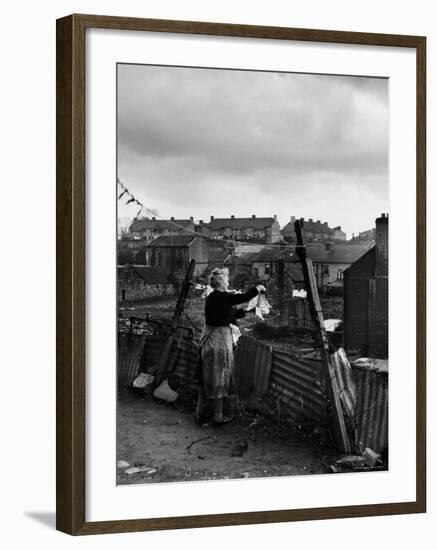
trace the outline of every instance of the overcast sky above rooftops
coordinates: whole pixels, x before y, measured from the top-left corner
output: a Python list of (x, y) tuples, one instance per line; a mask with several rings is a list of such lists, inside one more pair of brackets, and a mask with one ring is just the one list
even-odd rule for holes
[[(118, 176), (134, 195), (147, 206), (158, 211), (162, 218), (193, 218), (208, 221), (211, 215), (218, 217), (277, 216), (282, 227), (288, 222), (291, 215), (325, 221), (332, 227), (341, 225), (348, 235), (373, 227), (375, 218), (388, 210), (388, 80), (376, 78), (261, 72), (138, 65), (118, 65)], [(134, 217), (139, 208), (119, 201), (119, 217)]]

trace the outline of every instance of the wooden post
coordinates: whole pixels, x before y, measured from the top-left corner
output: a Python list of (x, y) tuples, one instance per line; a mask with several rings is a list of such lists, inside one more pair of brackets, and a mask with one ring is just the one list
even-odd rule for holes
[(296, 252), (301, 262), (309, 304), (316, 329), (316, 340), (321, 352), (323, 375), (326, 381), (326, 387), (331, 405), (334, 429), (337, 445), (340, 451), (346, 454), (351, 454), (351, 447), (347, 431), (341, 403), (339, 395), (337, 381), (334, 368), (331, 362), (329, 350), (329, 344), (324, 322), (317, 286), (311, 259), (307, 258), (306, 251), (303, 241), (301, 229), (301, 223), (297, 220), (295, 223), (295, 230), (297, 239)]
[(176, 331), (179, 325), (185, 306), (186, 301), (191, 287), (193, 283), (192, 279), (194, 272), (195, 264), (195, 260), (191, 260), (187, 270), (183, 284), (174, 311), (169, 329), (169, 334), (162, 353), (160, 361), (155, 374), (155, 384), (159, 385), (167, 373), (171, 370), (173, 361), (170, 361), (172, 348), (175, 338)]
[(279, 317), (281, 326), (288, 326), (288, 308), (285, 303), (285, 275), (284, 262), (283, 258), (279, 258), (277, 262), (277, 285), (278, 289), (279, 309), (280, 314)]

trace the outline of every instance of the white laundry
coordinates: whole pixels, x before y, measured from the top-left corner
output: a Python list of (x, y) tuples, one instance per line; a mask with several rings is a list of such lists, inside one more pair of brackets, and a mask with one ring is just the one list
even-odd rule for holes
[(246, 309), (247, 310), (255, 309), (255, 313), (260, 319), (264, 320), (264, 315), (268, 315), (270, 311), (270, 305), (267, 300), (265, 294), (260, 294), (250, 300)]
[(295, 289), (293, 289), (292, 294), (293, 298), (306, 298), (307, 296), (307, 291), (303, 289), (299, 290)]
[(233, 344), (236, 345), (238, 341), (241, 336), (241, 332), (239, 328), (235, 325), (234, 324), (230, 324), (230, 327), (232, 332)]
[(205, 296), (207, 297), (212, 293), (214, 289), (209, 285), (206, 285)]

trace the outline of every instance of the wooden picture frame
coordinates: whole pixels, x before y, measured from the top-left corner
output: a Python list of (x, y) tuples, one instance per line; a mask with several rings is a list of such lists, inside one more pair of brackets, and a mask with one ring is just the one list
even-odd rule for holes
[[(57, 493), (57, 530), (74, 535), (279, 522), (426, 512), (426, 306), (426, 250), (426, 38), (418, 36), (411, 36), (198, 22), (144, 19), (88, 15), (71, 15), (57, 21), (57, 202)], [(238, 513), (93, 522), (86, 522), (85, 467), (85, 438), (86, 418), (85, 395), (85, 262), (86, 243), (85, 222), (85, 115), (85, 31), (90, 28), (254, 38), (409, 48), (416, 50), (417, 121), (416, 136), (417, 256), (416, 263), (417, 285), (416, 442), (416, 499), (410, 502)]]

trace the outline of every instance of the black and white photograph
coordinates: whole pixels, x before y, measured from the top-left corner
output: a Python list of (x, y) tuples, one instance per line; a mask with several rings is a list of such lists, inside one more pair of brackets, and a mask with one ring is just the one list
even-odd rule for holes
[(388, 426), (388, 385), (389, 145), (389, 80), (376, 77), (118, 63), (117, 68), (117, 266), (117, 383), (116, 468), (118, 485), (262, 478), (324, 474), (363, 473), (389, 469)]

